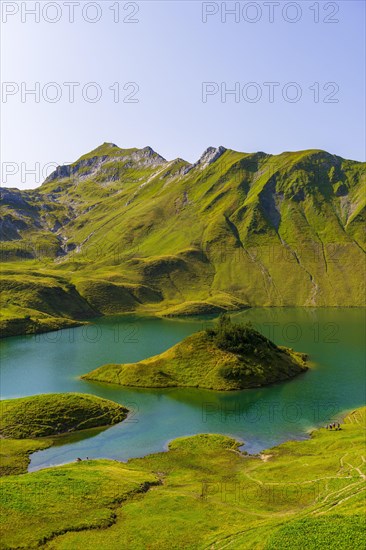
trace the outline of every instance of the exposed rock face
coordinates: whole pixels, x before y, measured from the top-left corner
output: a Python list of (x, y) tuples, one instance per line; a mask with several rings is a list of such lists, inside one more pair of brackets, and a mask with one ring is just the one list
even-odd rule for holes
[(5, 215), (0, 221), (0, 241), (7, 242), (5, 241), (19, 240), (22, 238), (18, 231), (27, 229), (27, 225), (24, 221), (20, 219), (14, 221), (11, 216)]
[(123, 168), (138, 167), (153, 167), (162, 165), (168, 162), (163, 157), (158, 154), (149, 146), (142, 149), (131, 152), (124, 151), (111, 143), (102, 145), (104, 151), (107, 147), (114, 151), (110, 154), (106, 154), (102, 155), (98, 154), (89, 158), (83, 159), (75, 163), (68, 165), (64, 165), (57, 167), (55, 171), (51, 173), (45, 181), (46, 184), (58, 179), (67, 179), (72, 178), (77, 181), (95, 176), (102, 172), (104, 166), (112, 162), (117, 163), (123, 163), (122, 167), (116, 170), (106, 178), (109, 181), (117, 181), (123, 173)]
[(142, 159), (148, 159), (152, 161), (154, 165), (159, 165), (163, 164), (167, 162), (162, 156), (157, 153), (149, 146), (148, 146), (144, 148), (131, 155), (132, 160), (136, 161), (140, 161)]
[(195, 163), (184, 168), (183, 174), (186, 174), (198, 166), (202, 170), (217, 160), (227, 150), (222, 145), (217, 148), (213, 147), (208, 147), (201, 156), (199, 160)]
[(210, 147), (206, 149), (200, 158), (198, 162), (198, 163), (203, 169), (217, 160), (226, 150), (223, 146), (219, 146), (218, 148)]
[(33, 204), (28, 191), (21, 191), (17, 189), (11, 189), (1, 188), (0, 206), (2, 210), (0, 224), (0, 241), (7, 241), (20, 240), (23, 238), (20, 232), (30, 228), (41, 229), (41, 213), (40, 215), (41, 206), (38, 207)]
[(2, 205), (8, 205), (19, 208), (28, 208), (29, 204), (27, 203), (25, 198), (27, 194), (25, 191), (20, 191), (19, 189), (15, 189), (1, 188), (0, 191), (0, 199)]

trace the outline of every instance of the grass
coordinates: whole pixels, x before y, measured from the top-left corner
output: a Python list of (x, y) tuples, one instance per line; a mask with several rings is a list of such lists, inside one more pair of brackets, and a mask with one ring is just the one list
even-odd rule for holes
[[(97, 316), (98, 314), (78, 292), (74, 285), (58, 275), (51, 274), (49, 270), (41, 272), (31, 270), (26, 273), (26, 278), (22, 271), (7, 270), (3, 268), (0, 277), (1, 290), (0, 297), (2, 306), (0, 314), (0, 330), (2, 337), (11, 336), (23, 333), (28, 334), (44, 332), (81, 325), (81, 320)], [(27, 268), (23, 263), (21, 268)]]
[[(35, 191), (4, 190), (2, 211), (5, 221), (2, 238), (2, 264), (5, 287), (2, 297), (4, 315), (0, 323), (4, 336), (53, 328), (100, 314), (106, 315), (128, 311), (161, 315), (185, 315), (220, 308), (228, 310), (242, 306), (359, 306), (364, 304), (365, 288), (364, 238), (365, 202), (362, 175), (365, 164), (348, 160), (317, 150), (269, 155), (262, 153), (249, 154), (226, 150), (215, 162), (203, 169), (199, 165), (193, 168), (183, 161), (166, 162), (148, 149), (121, 149), (112, 144), (105, 144), (73, 163), (73, 175), (50, 178)], [(8, 285), (9, 272), (18, 283), (17, 289)], [(37, 272), (38, 289), (33, 273)], [(32, 323), (23, 321), (29, 315)]]
[(0, 337), (4, 338), (5, 337), (16, 336), (22, 334), (38, 334), (79, 326), (84, 323), (64, 318), (44, 315), (37, 311), (32, 309), (27, 309), (9, 308), (2, 319), (0, 319)]
[(295, 550), (302, 550), (305, 546), (310, 550), (316, 550), (329, 547), (345, 550), (364, 547), (366, 542), (365, 533), (365, 518), (363, 514), (349, 516), (337, 515), (313, 518), (308, 518), (292, 522), (282, 528), (270, 538), (264, 550), (276, 550), (290, 547)]
[(32, 437), (44, 437), (69, 433), (74, 431), (115, 424), (125, 419), (128, 412), (126, 408), (109, 400), (86, 394), (72, 393), (61, 393), (59, 394), (44, 394), (16, 399), (4, 400), (0, 402), (0, 436), (4, 438), (22, 439)]
[(209, 434), (180, 438), (170, 443), (168, 452), (154, 454), (122, 464), (110, 460), (87, 461), (19, 476), (1, 479), (3, 536), (2, 547), (34, 548), (46, 541), (45, 548), (59, 550), (124, 548), (130, 550), (183, 548), (190, 549), (236, 549), (267, 550), (287, 548), (308, 548), (323, 550), (338, 546), (343, 549), (364, 547), (366, 539), (362, 525), (365, 502), (365, 470), (364, 448), (366, 407), (347, 415), (340, 431), (316, 430), (310, 439), (299, 442), (288, 442), (266, 451), (260, 456), (246, 455), (238, 451), (239, 443), (230, 437)]
[(36, 451), (44, 449), (52, 445), (53, 440), (49, 438), (39, 439), (20, 439), (22, 440), (0, 438), (0, 476), (14, 475), (26, 473), (30, 462), (29, 455)]
[(121, 463), (101, 460), (69, 465), (15, 477), (9, 477), (1, 479), (2, 511), (0, 520), (2, 531), (2, 548), (34, 548), (67, 531), (79, 531), (83, 529), (107, 528), (115, 522), (115, 509), (128, 498), (145, 491), (153, 484), (157, 483), (157, 477), (153, 474), (142, 471), (125, 468)]
[(124, 407), (111, 401), (90, 395), (74, 393), (62, 393), (58, 394), (45, 394), (22, 398), (0, 401), (0, 476), (26, 473), (29, 462), (29, 455), (37, 450), (44, 449), (59, 441), (62, 436), (70, 433), (93, 428), (109, 426), (122, 421), (126, 418), (128, 410)]
[[(124, 386), (145, 387), (197, 387), (218, 390), (235, 390), (262, 386), (288, 379), (307, 370), (304, 355), (287, 348), (278, 347), (251, 327), (244, 327), (245, 339), (241, 333), (238, 338), (243, 340), (240, 350), (226, 346), (214, 336), (215, 330), (198, 332), (188, 337), (163, 353), (136, 363), (124, 364), (111, 364), (100, 367), (83, 376), (85, 380), (117, 384)], [(230, 323), (231, 330), (240, 329), (240, 325)]]
[[(166, 317), (181, 317), (197, 315), (212, 314), (222, 313), (228, 311), (242, 310), (249, 306), (246, 304), (234, 298), (223, 293), (211, 297), (206, 301), (186, 301), (185, 303), (176, 305), (169, 307), (169, 306), (162, 310), (161, 316)], [(158, 311), (156, 315), (159, 315)]]

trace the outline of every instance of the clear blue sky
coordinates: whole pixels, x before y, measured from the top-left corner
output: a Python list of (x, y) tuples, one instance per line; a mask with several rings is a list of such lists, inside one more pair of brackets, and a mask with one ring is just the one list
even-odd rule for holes
[[(364, 1), (316, 2), (278, 2), (270, 23), (270, 7), (261, 2), (239, 2), (240, 12), (236, 16), (220, 13), (221, 2), (173, 1), (120, 2), (120, 22), (114, 23), (116, 1), (107, 0), (88, 7), (84, 14), (89, 20), (100, 17), (94, 24), (83, 19), (82, 8), (91, 3), (80, 1), (74, 8), (74, 23), (69, 23), (70, 11), (63, 1), (58, 1), (59, 11), (51, 7), (47, 13), (40, 13), (40, 23), (24, 11), (24, 5), (31, 9), (35, 2), (2, 2), (2, 79), (7, 87), (2, 89), (2, 165), (6, 164), (5, 171), (15, 171), (3, 185), (27, 188), (38, 186), (43, 175), (31, 176), (24, 172), (39, 163), (41, 170), (50, 163), (61, 164), (71, 162), (105, 141), (113, 142), (124, 148), (149, 146), (168, 159), (182, 157), (193, 163), (209, 145), (220, 145), (244, 152), (263, 151), (270, 153), (311, 148), (320, 148), (347, 158), (365, 160), (365, 30), (365, 5)], [(81, 90), (89, 82), (96, 82), (103, 94), (99, 102), (92, 103), (84, 99)], [(133, 85), (123, 91), (123, 86), (130, 81), (138, 84), (137, 103), (126, 103), (121, 99), (134, 91)], [(21, 91), (34, 87), (37, 81), (41, 90), (38, 104), (30, 94), (21, 100)], [(79, 82), (73, 104), (69, 100), (69, 89), (64, 82)], [(118, 81), (120, 86), (120, 101), (116, 103), (110, 86)], [(226, 87), (239, 89), (240, 97), (221, 95)], [(202, 82), (214, 82), (207, 88), (213, 93), (202, 100)], [(269, 101), (269, 82), (276, 82), (273, 101)], [(96, 88), (87, 87), (85, 92), (91, 100)], [(61, 91), (61, 99), (53, 103), (48, 101)], [(298, 102), (290, 102), (300, 91), (302, 95)], [(136, 19), (136, 23), (123, 22), (123, 18)], [(233, 8), (236, 2), (226, 2), (227, 9)], [(57, 88), (47, 87), (49, 82), (57, 82)], [(285, 87), (290, 82), (297, 82), (296, 87)], [(252, 101), (257, 93), (261, 98), (256, 102)], [(40, 2), (41, 10), (48, 2)], [(338, 19), (337, 23), (325, 22)]]

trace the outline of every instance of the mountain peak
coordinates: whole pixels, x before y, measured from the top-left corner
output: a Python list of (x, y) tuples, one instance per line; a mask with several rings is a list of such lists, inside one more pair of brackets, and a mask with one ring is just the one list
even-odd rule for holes
[[(133, 164), (140, 167), (151, 167), (164, 165), (167, 161), (149, 146), (139, 149), (135, 148), (127, 149), (123, 149), (111, 142), (105, 142), (95, 149), (79, 158), (76, 162), (68, 165), (58, 166), (55, 171), (50, 174), (44, 183), (48, 183), (57, 179), (63, 179), (72, 177), (75, 182), (79, 180), (91, 177), (104, 170), (104, 165), (113, 162), (123, 161), (128, 169)], [(116, 168), (116, 178), (114, 175), (112, 182), (119, 178), (120, 173), (118, 168)]]
[(208, 166), (217, 160), (223, 153), (227, 151), (226, 147), (220, 146), (216, 148), (211, 146), (204, 151), (199, 160), (194, 163), (189, 165), (184, 169), (183, 173), (186, 174), (192, 170), (198, 167), (203, 170)]
[(166, 159), (159, 154), (150, 147), (151, 146), (147, 146), (142, 149), (136, 151), (140, 155), (145, 158), (149, 158), (153, 159), (153, 158), (162, 162), (166, 162)]
[(157, 154), (152, 148), (151, 146), (147, 146), (140, 150), (148, 153), (150, 153), (151, 155), (156, 154)]
[(104, 142), (100, 147), (118, 148), (120, 148), (117, 145), (111, 142)]
[(226, 148), (222, 146), (217, 147), (217, 148), (210, 146), (204, 152), (201, 156), (198, 162), (198, 164), (203, 165), (203, 167), (205, 167), (216, 161), (226, 150)]

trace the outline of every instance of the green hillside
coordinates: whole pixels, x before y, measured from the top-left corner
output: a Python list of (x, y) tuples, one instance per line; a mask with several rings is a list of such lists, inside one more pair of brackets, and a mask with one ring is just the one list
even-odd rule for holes
[(56, 439), (63, 435), (82, 430), (105, 427), (121, 422), (126, 418), (128, 411), (125, 407), (111, 401), (87, 394), (71, 393), (60, 393), (58, 394), (44, 394), (14, 399), (0, 401), (0, 475), (7, 475), (26, 472), (29, 461), (29, 454), (52, 445)]
[(116, 145), (106, 143), (70, 165), (59, 167), (37, 190), (23, 191), (3, 188), (1, 194), (1, 224), (0, 229), (4, 310), (0, 322), (4, 335), (53, 328), (98, 315), (135, 311), (162, 315), (238, 309), (247, 306), (364, 306), (365, 286), (365, 195), (364, 163), (344, 159), (320, 150), (312, 150), (271, 155), (263, 153), (241, 153), (230, 150), (209, 148), (194, 165), (179, 159), (167, 161), (148, 147), (143, 149), (120, 149)]
[(146, 387), (197, 387), (218, 390), (236, 390), (266, 385), (286, 380), (306, 370), (304, 355), (287, 348), (279, 347), (248, 325), (233, 324), (227, 315), (220, 316), (218, 327), (193, 334), (163, 353), (133, 364), (113, 364), (103, 366), (83, 376), (86, 380), (112, 383), (125, 386)]
[(228, 549), (267, 550), (291, 548), (317, 550), (363, 548), (366, 543), (364, 524), (365, 486), (364, 434), (366, 408), (352, 412), (342, 424), (340, 431), (321, 429), (314, 432), (309, 440), (288, 442), (264, 452), (259, 456), (247, 455), (238, 450), (240, 443), (226, 436), (206, 434), (176, 439), (170, 443), (168, 452), (154, 454), (143, 458), (130, 460), (125, 464), (109, 460), (90, 460), (18, 476), (11, 476), (0, 479), (2, 548), (35, 548), (42, 544), (46, 549), (71, 550), (78, 548), (105, 550), (120, 548), (135, 550), (180, 548), (185, 549)]

